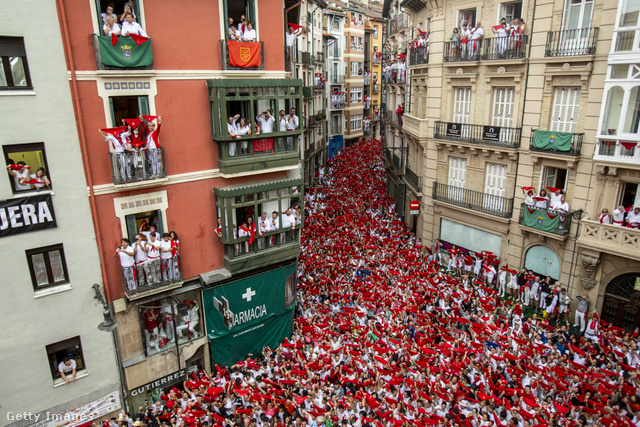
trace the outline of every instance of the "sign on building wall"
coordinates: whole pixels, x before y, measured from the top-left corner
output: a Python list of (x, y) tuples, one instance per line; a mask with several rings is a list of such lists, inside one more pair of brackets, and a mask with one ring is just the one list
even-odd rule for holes
[(0, 201), (0, 237), (57, 227), (52, 200), (50, 193)]
[(230, 366), (252, 354), (256, 355), (261, 353), (264, 345), (274, 349), (291, 333), (295, 306), (296, 288), (296, 263), (288, 266), (232, 282), (228, 284), (205, 290), (203, 304), (206, 315), (206, 323), (211, 349), (211, 357), (214, 364)]

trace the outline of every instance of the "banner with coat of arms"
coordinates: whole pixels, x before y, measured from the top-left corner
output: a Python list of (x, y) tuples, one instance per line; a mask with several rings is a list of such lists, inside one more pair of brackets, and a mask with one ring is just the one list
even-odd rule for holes
[(560, 215), (556, 213), (551, 213), (545, 209), (536, 209), (525, 205), (525, 209), (523, 221), (523, 225), (543, 231), (554, 233), (559, 225)]
[(240, 42), (229, 40), (228, 43), (229, 65), (231, 66), (244, 68), (261, 66), (261, 43), (257, 42)]
[(533, 144), (534, 148), (545, 150), (570, 151), (571, 149), (573, 134), (568, 132), (557, 132), (537, 130), (534, 133), (534, 140)]
[(147, 40), (139, 45), (131, 38), (125, 37), (118, 37), (116, 43), (112, 45), (112, 37), (106, 36), (96, 36), (100, 55), (100, 61), (103, 65), (107, 66), (127, 68), (149, 66), (153, 64), (152, 43), (151, 39)]

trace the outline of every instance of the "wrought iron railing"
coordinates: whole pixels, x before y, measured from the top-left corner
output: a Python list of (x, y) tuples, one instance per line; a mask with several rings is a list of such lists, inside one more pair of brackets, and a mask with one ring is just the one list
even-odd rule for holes
[(302, 52), (302, 54), (301, 61), (303, 65), (309, 65), (307, 66), (314, 65), (315, 61), (315, 59), (313, 55), (310, 54), (312, 53), (306, 52)]
[(235, 238), (234, 243), (224, 245), (226, 258), (232, 259), (286, 246), (300, 243), (300, 233), (302, 228), (302, 224), (297, 224), (293, 229), (289, 227), (267, 232), (260, 236), (258, 232), (255, 232), (253, 241), (250, 237)]
[(587, 28), (556, 31), (551, 31), (547, 33), (547, 38), (545, 52), (545, 57), (571, 56), (582, 55), (591, 55), (595, 54), (596, 47), (598, 38), (599, 28)]
[(425, 46), (423, 47), (417, 47), (411, 50), (409, 56), (409, 66), (413, 66), (417, 65), (428, 64), (429, 52), (429, 48)]
[(433, 187), (433, 199), (461, 207), (485, 213), (504, 218), (510, 218), (513, 211), (513, 205), (514, 199), (498, 196), (458, 187), (440, 183), (434, 182)]
[(226, 40), (220, 40), (221, 45), (222, 67), (223, 70), (264, 70), (264, 42), (255, 42), (260, 44), (260, 55), (261, 59), (260, 66), (254, 67), (239, 67), (230, 65), (230, 61), (228, 48), (228, 44)]
[(166, 178), (166, 166), (164, 152), (164, 147), (156, 149), (127, 151), (123, 152), (114, 152), (110, 153), (112, 171), (113, 183), (117, 185), (157, 179)]
[(524, 35), (515, 35), (516, 36), (486, 38), (477, 40), (470, 40), (466, 42), (445, 42), (444, 47), (444, 62), (450, 62), (470, 61), (485, 60), (499, 60), (518, 59), (525, 58), (527, 54), (528, 36)]
[(157, 259), (151, 259), (141, 264), (135, 265), (131, 267), (121, 267), (121, 276), (125, 294), (129, 297), (139, 294), (150, 294), (152, 290), (160, 289), (173, 283), (178, 283), (182, 282), (182, 270), (180, 254), (175, 254), (170, 258), (161, 260), (159, 254)]
[(402, 172), (401, 167), (401, 161), (400, 157), (394, 154), (393, 155), (393, 165), (397, 172)]
[(325, 54), (321, 52), (320, 53), (316, 53), (315, 57), (315, 61), (318, 63), (320, 63), (324, 64), (325, 60)]
[(420, 177), (408, 167), (406, 167), (405, 170), (404, 179), (414, 190), (418, 192), (421, 190), (420, 185)]
[(564, 151), (553, 149), (549, 149), (539, 148), (534, 146), (535, 138), (535, 134), (536, 130), (535, 129), (531, 131), (530, 144), (530, 151), (541, 152), (545, 152), (562, 155), (571, 156), (580, 156), (584, 133), (572, 133), (572, 138), (571, 142), (570, 149), (566, 151)]
[(464, 124), (438, 121), (434, 125), (434, 138), (458, 141), (462, 141), (477, 144), (489, 145), (507, 148), (519, 148), (521, 143), (521, 134), (522, 128), (518, 127), (504, 127), (481, 125)]

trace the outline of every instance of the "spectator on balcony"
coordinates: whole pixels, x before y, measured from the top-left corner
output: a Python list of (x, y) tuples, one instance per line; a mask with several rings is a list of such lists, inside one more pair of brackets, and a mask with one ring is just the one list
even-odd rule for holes
[(102, 135), (103, 139), (109, 143), (113, 147), (114, 151), (112, 155), (116, 162), (117, 163), (113, 165), (114, 169), (114, 174), (119, 174), (120, 180), (126, 180), (127, 172), (127, 166), (126, 149), (122, 141), (117, 138), (113, 135), (109, 133), (103, 132), (100, 128), (98, 132)]
[(172, 259), (174, 266), (174, 278), (180, 278), (181, 276), (179, 257), (180, 242), (176, 232), (174, 231), (169, 231), (172, 251)]
[(492, 32), (497, 35), (496, 40), (497, 44), (496, 48), (500, 57), (504, 56), (504, 54), (507, 50), (508, 32), (507, 24), (505, 22), (501, 22), (499, 25), (492, 27)]
[(162, 277), (162, 281), (173, 281), (175, 277), (174, 270), (174, 264), (172, 258), (172, 249), (171, 244), (170, 237), (169, 233), (163, 233), (162, 239), (159, 243)]
[(469, 55), (470, 47), (471, 33), (471, 29), (466, 21), (462, 22), (461, 19), (459, 23), (460, 32), (460, 59), (465, 59)]
[(628, 227), (636, 229), (640, 229), (640, 207), (635, 207), (631, 213), (630, 211), (627, 215), (627, 223)]
[(113, 18), (111, 16), (107, 16), (106, 19), (105, 23), (103, 27), (103, 31), (104, 35), (109, 36), (116, 35), (114, 36), (119, 36), (121, 32), (120, 26), (116, 23), (115, 23)]
[(475, 28), (470, 31), (471, 35), (471, 52), (470, 57), (474, 59), (478, 59), (478, 55), (481, 45), (482, 40), (484, 36), (484, 30), (481, 26), (481, 22), (478, 21)]
[(237, 26), (239, 31), (244, 35), (244, 34), (247, 30), (247, 20), (245, 15), (241, 15), (240, 21)]
[(228, 36), (229, 40), (236, 41), (241, 41), (242, 37), (242, 33), (239, 31), (235, 25), (231, 25), (229, 28), (229, 32)]
[(257, 40), (256, 32), (254, 28), (254, 23), (250, 20), (247, 24), (246, 29), (243, 34), (242, 39), (243, 42), (256, 42)]
[(266, 238), (261, 236), (270, 231), (271, 231), (271, 222), (268, 218), (266, 212), (262, 212), (260, 219), (258, 223), (258, 233), (260, 237), (257, 240), (258, 250), (261, 250), (265, 249)]
[(138, 232), (144, 236), (147, 242), (150, 240), (150, 236), (153, 235), (157, 241), (159, 241), (161, 237), (160, 233), (158, 231), (157, 233), (157, 228), (155, 224), (149, 224), (145, 221), (143, 221), (140, 226)]
[(398, 83), (400, 83), (404, 84), (406, 81), (406, 63), (404, 57), (398, 61)]
[(111, 17), (113, 23), (117, 23), (118, 21), (118, 17), (114, 12), (115, 7), (114, 3), (108, 3), (106, 7), (105, 12), (101, 13), (101, 15), (103, 26), (106, 24), (108, 16), (109, 17)]
[[(299, 126), (299, 119), (296, 113), (295, 108), (291, 108), (289, 113), (286, 117), (287, 122), (286, 127), (286, 131), (296, 131)], [(287, 137), (287, 143), (289, 151), (292, 151), (294, 148), (294, 143), (293, 137)]]
[(275, 118), (271, 114), (269, 110), (265, 110), (256, 117), (256, 121), (258, 122), (262, 134), (271, 133), (273, 132), (275, 122)]
[(548, 207), (549, 198), (548, 198), (546, 190), (542, 189), (536, 197), (534, 197), (534, 198), (536, 202), (535, 207), (541, 209), (547, 209)]
[(561, 188), (549, 187), (545, 187), (551, 192), (549, 206), (553, 207), (553, 206), (557, 204), (564, 195), (564, 190), (560, 189)]
[(398, 122), (398, 126), (401, 127), (402, 125), (403, 120), (404, 108), (402, 104), (398, 104), (398, 107), (396, 111), (397, 118)]
[(619, 205), (618, 208), (613, 211), (613, 225), (619, 226), (623, 226), (626, 213), (626, 211), (623, 205)]
[(531, 207), (535, 207), (534, 192), (535, 191), (534, 187), (522, 187), (522, 189), (524, 196), (525, 204)]
[(76, 372), (77, 366), (75, 360), (70, 358), (66, 356), (58, 366), (58, 371), (65, 383), (74, 382), (76, 377)]
[(228, 17), (227, 24), (228, 31), (232, 26), (234, 26), (234, 21), (232, 17)]
[(183, 331), (186, 330), (187, 332), (187, 339), (194, 339), (199, 335), (195, 329), (199, 323), (199, 317), (198, 306), (196, 301), (190, 300), (192, 301), (187, 301), (188, 314), (182, 318), (182, 324), (176, 328), (178, 339), (181, 339)]
[(133, 15), (130, 11), (125, 14), (125, 20), (122, 24), (121, 35), (126, 37), (134, 34), (145, 37), (149, 37), (146, 33), (138, 23), (134, 21)]
[(159, 134), (161, 129), (162, 119), (159, 115), (157, 118), (157, 127), (153, 120), (145, 124), (145, 120), (141, 114), (140, 119), (141, 126), (147, 131), (147, 141), (144, 147), (148, 152), (151, 165), (151, 172), (153, 177), (157, 177), (162, 171), (159, 159), (159, 150), (160, 146), (159, 139)]
[(452, 33), (449, 38), (450, 42), (450, 46), (451, 52), (453, 52), (456, 57), (460, 55), (460, 32), (458, 28), (454, 26)]
[(119, 18), (120, 22), (124, 22), (126, 19), (126, 14), (131, 12), (133, 19), (134, 22), (137, 22), (137, 17), (134, 10), (132, 2), (128, 1), (124, 4), (124, 10), (120, 17)]
[[(246, 135), (252, 135), (251, 124), (245, 117), (241, 118), (240, 117), (240, 121), (237, 127), (237, 133), (238, 137)], [(248, 155), (248, 140), (244, 140), (240, 142), (241, 150), (241, 155)]]
[(607, 208), (603, 208), (599, 214), (597, 216), (597, 221), (602, 224), (611, 224), (611, 217)]
[(36, 170), (36, 173), (29, 175), (29, 179), (24, 178), (20, 180), (21, 185), (22, 184), (32, 185), (34, 189), (39, 190), (45, 187), (49, 187), (50, 182), (47, 176), (46, 177), (46, 172), (45, 168), (41, 167)]
[(148, 262), (147, 247), (146, 242), (142, 240), (142, 236), (139, 232), (135, 237), (135, 241), (133, 245), (134, 255), (134, 260), (136, 268), (138, 286), (152, 286), (150, 271), (150, 267)]
[(161, 268), (160, 253), (160, 242), (156, 238), (156, 234), (154, 233), (149, 235), (149, 238), (146, 243), (150, 277), (151, 284), (156, 284), (161, 282), (162, 278)]
[(124, 284), (129, 291), (136, 291), (136, 284), (134, 270), (134, 250), (129, 245), (129, 238), (121, 238), (121, 246), (117, 248), (114, 256), (119, 256)]

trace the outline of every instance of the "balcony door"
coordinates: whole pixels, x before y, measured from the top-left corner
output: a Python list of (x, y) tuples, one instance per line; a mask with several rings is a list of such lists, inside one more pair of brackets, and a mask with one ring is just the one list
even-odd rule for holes
[(594, 0), (566, 0), (563, 21), (563, 31), (561, 39), (561, 49), (566, 50), (582, 49), (588, 44)]
[(487, 163), (486, 168), (486, 174), (484, 196), (484, 208), (493, 211), (502, 211), (503, 207), (505, 192), (507, 173), (506, 175), (507, 169), (506, 165), (491, 163)]
[[(157, 231), (162, 236), (163, 232), (167, 232), (164, 228), (162, 210), (152, 210), (137, 213), (125, 216), (126, 230), (127, 235), (132, 245), (135, 241), (135, 237), (142, 224), (155, 225)], [(143, 231), (149, 230), (144, 226)]]
[(118, 96), (116, 97), (109, 97), (109, 101), (112, 123), (114, 127), (122, 126), (122, 119), (130, 119), (137, 118), (141, 115), (149, 115), (149, 111), (148, 96)]
[[(459, 87), (454, 89), (453, 123), (462, 124), (469, 124), (470, 120), (471, 94), (471, 87)], [(470, 136), (470, 131), (469, 126), (461, 126), (461, 137), (467, 140)]]
[(577, 128), (577, 121), (579, 112), (581, 95), (579, 87), (557, 87), (554, 94), (553, 109), (552, 113), (550, 131), (567, 132), (575, 133)]
[(512, 121), (514, 106), (514, 95), (515, 91), (513, 87), (509, 87), (505, 88), (501, 87), (495, 87), (494, 92), (492, 118), (491, 126), (500, 127), (499, 140), (503, 143), (508, 143), (512, 138), (512, 125)]
[(466, 173), (466, 158), (449, 157), (448, 194), (448, 199), (459, 202), (463, 201)]

